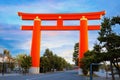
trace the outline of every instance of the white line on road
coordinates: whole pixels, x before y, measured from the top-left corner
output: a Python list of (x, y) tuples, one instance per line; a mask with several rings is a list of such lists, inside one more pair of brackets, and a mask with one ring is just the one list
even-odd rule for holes
[(27, 80), (32, 80), (40, 78), (41, 77), (35, 77), (37, 78), (26, 79)]
[(44, 76), (37, 77), (26, 79), (27, 80), (34, 80), (42, 78), (46, 77), (44, 78), (52, 77), (54, 75), (65, 74), (63, 73), (59, 73), (57, 74), (52, 74)]

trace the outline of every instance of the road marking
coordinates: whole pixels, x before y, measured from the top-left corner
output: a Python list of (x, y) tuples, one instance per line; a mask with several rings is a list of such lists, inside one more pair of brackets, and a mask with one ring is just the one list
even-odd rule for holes
[(60, 73), (56, 74), (51, 74), (43, 76), (42, 76), (31, 78), (25, 79), (28, 80), (33, 80), (37, 79), (44, 78), (52, 77), (54, 75), (65, 74), (63, 73)]
[(28, 80), (32, 80), (40, 78), (41, 77), (37, 77), (37, 78), (25, 79)]

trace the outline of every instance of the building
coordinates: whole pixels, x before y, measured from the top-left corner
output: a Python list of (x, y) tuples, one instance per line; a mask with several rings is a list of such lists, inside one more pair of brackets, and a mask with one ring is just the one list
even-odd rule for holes
[(12, 65), (13, 67), (14, 59), (13, 58), (8, 56), (1, 53), (0, 54), (0, 74), (4, 68), (4, 72), (10, 72)]

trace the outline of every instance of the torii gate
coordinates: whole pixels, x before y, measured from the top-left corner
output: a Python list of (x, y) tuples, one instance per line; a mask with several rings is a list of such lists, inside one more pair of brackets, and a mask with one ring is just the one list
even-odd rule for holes
[[(88, 20), (98, 20), (102, 17), (101, 16), (105, 15), (105, 11), (99, 11), (101, 12), (97, 12), (81, 13), (70, 13), (64, 14), (66, 13), (62, 14), (40, 14), (26, 13), (18, 12), (18, 14), (22, 19), (23, 20), (34, 20), (34, 25), (32, 26), (26, 26), (24, 25), (20, 28), (23, 30), (33, 30), (32, 39), (31, 54), (32, 60), (32, 64), (31, 73), (39, 73), (40, 57), (40, 49), (41, 35), (41, 31), (44, 30), (55, 30), (53, 31), (58, 30), (76, 30), (80, 31), (79, 53), (79, 63), (80, 61), (80, 59), (84, 57), (84, 53), (88, 50), (88, 30), (98, 30), (100, 29), (100, 25), (88, 25)], [(64, 20), (80, 20), (80, 25), (78, 26), (64, 26), (63, 23)], [(41, 20), (55, 20), (57, 21), (57, 25), (55, 26), (42, 26), (41, 24)], [(80, 63), (79, 64), (80, 67)]]

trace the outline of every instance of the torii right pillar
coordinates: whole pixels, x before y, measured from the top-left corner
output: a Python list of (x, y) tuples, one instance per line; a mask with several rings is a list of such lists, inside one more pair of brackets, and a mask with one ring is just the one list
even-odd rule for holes
[(83, 16), (80, 20), (81, 29), (80, 32), (80, 37), (78, 38), (80, 38), (79, 51), (79, 67), (80, 65), (80, 59), (84, 57), (84, 53), (88, 50), (88, 25), (87, 18), (86, 18)]
[(79, 37), (80, 35), (79, 40), (79, 49), (78, 62), (78, 68), (79, 66), (78, 71), (79, 76), (81, 73), (81, 71), (80, 66), (81, 68), (80, 64), (81, 65), (80, 61), (84, 56), (84, 54), (87, 50), (88, 52), (88, 22), (87, 18), (84, 17), (86, 16), (82, 16), (81, 20), (80, 18), (80, 23), (81, 29), (80, 27), (80, 32)]
[[(80, 37), (79, 42), (79, 52), (78, 59), (79, 57), (78, 61), (78, 65), (80, 68), (81, 63), (80, 65), (80, 60), (84, 57), (84, 53), (88, 51), (88, 30), (90, 30), (90, 29), (87, 29), (89, 28), (88, 25), (88, 20), (85, 16), (81, 16), (83, 17), (80, 19), (80, 24), (81, 28), (80, 29), (80, 35), (79, 39)], [(99, 27), (94, 28), (96, 27), (93, 28), (95, 29), (91, 29), (92, 30), (98, 30), (101, 28)]]

